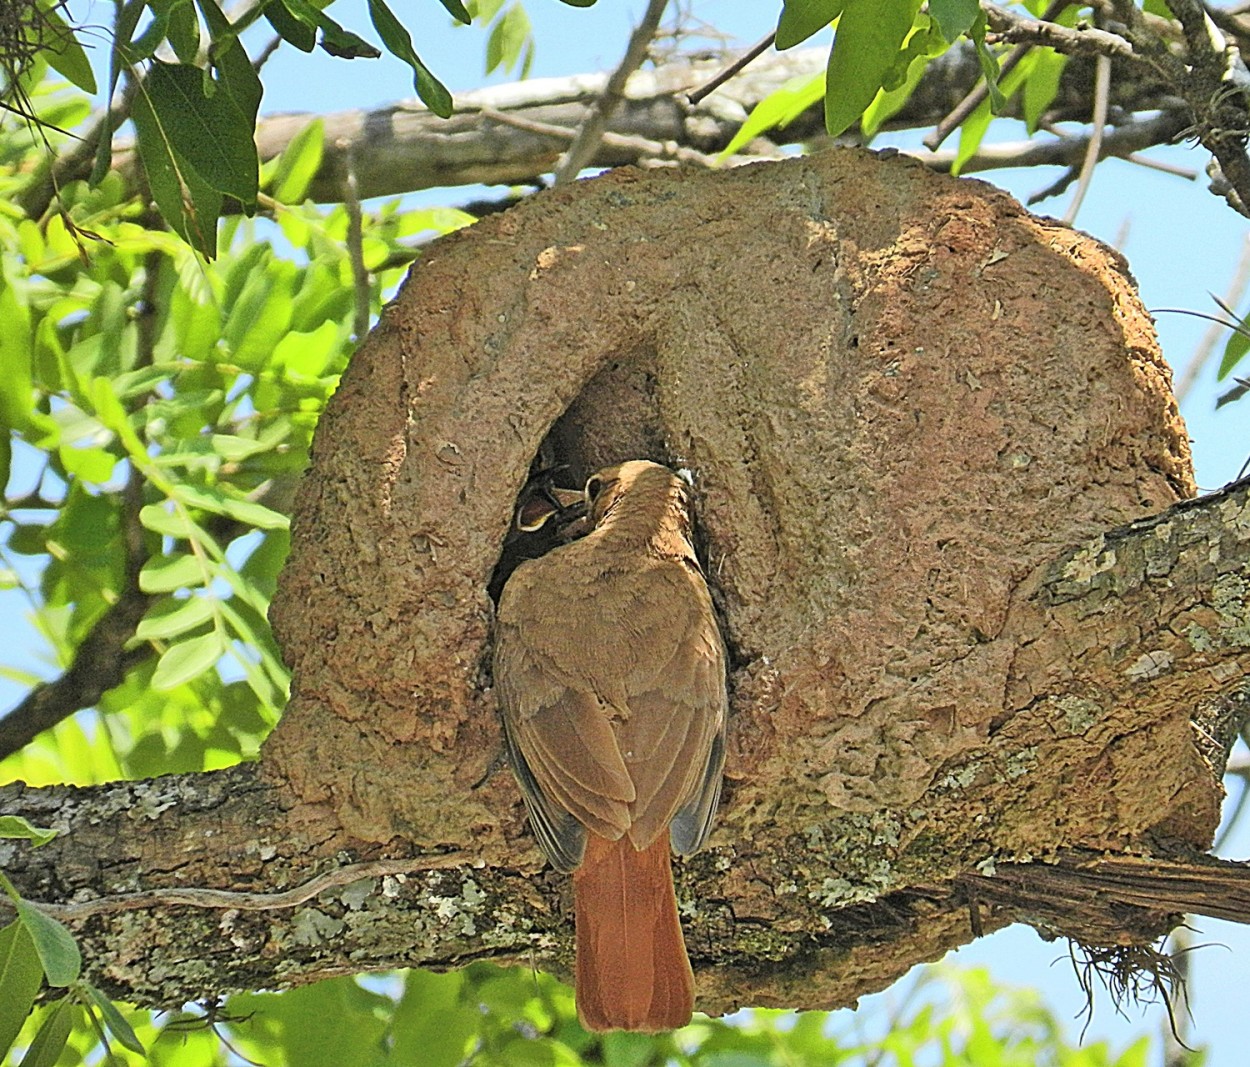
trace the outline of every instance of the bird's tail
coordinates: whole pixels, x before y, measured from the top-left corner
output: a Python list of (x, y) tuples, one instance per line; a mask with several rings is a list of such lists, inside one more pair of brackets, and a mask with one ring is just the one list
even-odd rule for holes
[(653, 1032), (675, 1029), (690, 1022), (694, 1000), (693, 976), (680, 926), (672, 877), (668, 837), (665, 833), (645, 850), (636, 851), (626, 836), (615, 843), (590, 833), (583, 862), (574, 875), (576, 927), (576, 1001), (580, 1021), (589, 1030), (600, 1031), (616, 1029)]

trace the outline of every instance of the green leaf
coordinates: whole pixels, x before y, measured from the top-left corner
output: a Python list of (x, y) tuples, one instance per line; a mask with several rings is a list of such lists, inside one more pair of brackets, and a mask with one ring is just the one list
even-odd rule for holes
[(320, 29), (322, 33), (321, 47), (328, 53), (339, 58), (351, 59), (360, 58), (380, 58), (381, 51), (354, 33), (345, 29), (308, 0), (282, 0), (289, 11), (302, 22)]
[(200, 23), (192, 0), (175, 0), (169, 10), (167, 34), (170, 45), (178, 59), (185, 64), (194, 64), (198, 58), (200, 45)]
[(179, 539), (192, 538), (195, 529), (194, 525), (181, 509), (169, 510), (161, 505), (145, 505), (139, 512), (140, 523), (147, 529), (158, 534)]
[(0, 331), (0, 394), (0, 434), (7, 438), (11, 429), (23, 430), (29, 422), (34, 390), (32, 374), (33, 340), (26, 287), (14, 263), (6, 259), (0, 260), (0, 321), (5, 325)]
[(93, 985), (84, 981), (82, 986), (103, 1017), (104, 1023), (108, 1030), (118, 1041), (125, 1048), (140, 1055), (146, 1055), (146, 1051), (131, 1026), (111, 1000)]
[[(260, 5), (254, 5), (250, 13), (231, 24), (215, 0), (197, 0), (213, 38), (210, 55), (220, 88), (224, 89), (246, 120), (249, 130), (249, 138), (253, 139), (263, 88), (257, 72), (237, 36), (252, 21), (259, 17)], [(259, 170), (254, 151), (251, 156), (253, 179)]]
[(34, 826), (21, 816), (9, 815), (0, 816), (0, 838), (29, 840), (36, 847), (46, 844), (57, 836), (58, 831), (51, 829)]
[(1241, 361), (1250, 349), (1250, 327), (1247, 327), (1246, 320), (1242, 319), (1227, 341), (1220, 363), (1217, 375), (1217, 380), (1224, 380)]
[(67, 1043), (73, 1022), (74, 1004), (68, 996), (60, 1000), (49, 1012), (18, 1067), (54, 1067)]
[[(250, 118), (242, 105), (250, 103), (245, 88), (232, 89), (211, 79), (198, 67), (155, 60), (145, 81), (146, 96), (172, 151), (215, 191), (235, 198), (246, 207), (255, 203), (258, 183), (258, 167), (254, 137), (254, 111)], [(217, 86), (216, 91), (208, 92), (206, 83)]]
[(293, 15), (282, 0), (274, 0), (265, 7), (264, 15), (272, 27), (282, 38), (303, 52), (311, 53), (316, 45), (316, 31), (314, 26), (303, 21)]
[(45, 37), (41, 53), (51, 67), (67, 78), (72, 83), (86, 92), (94, 94), (97, 90), (95, 77), (84, 50), (72, 31), (49, 0), (39, 0), (43, 15), (52, 31)]
[(1043, 115), (1057, 94), (1061, 77), (1069, 58), (1048, 48), (1035, 48), (1030, 53), (1030, 57), (1035, 57), (1032, 70), (1024, 84), (1022, 101), (1023, 111), (1027, 129), (1030, 134), (1035, 133)]
[(130, 417), (115, 394), (111, 379), (101, 376), (93, 379), (89, 389), (89, 398), (98, 419), (118, 436), (132, 456), (146, 457), (146, 448), (131, 424)]
[(978, 0), (929, 0), (928, 11), (936, 22), (946, 42), (954, 43), (956, 39), (970, 29), (980, 10)]
[(184, 484), (176, 488), (177, 497), (187, 505), (222, 515), (261, 529), (286, 529), (289, 525), (288, 517), (261, 504), (231, 496), (219, 488), (200, 488)]
[(791, 79), (759, 102), (718, 158), (723, 159), (733, 154), (756, 137), (772, 128), (783, 128), (809, 108), (821, 100), (825, 94), (825, 72), (810, 76), (801, 76)]
[(214, 616), (214, 604), (209, 598), (202, 596), (194, 596), (187, 598), (168, 598), (161, 601), (145, 616), (136, 629), (135, 639), (140, 641), (165, 640), (183, 634), (212, 620)]
[(506, 71), (512, 70), (520, 59), (522, 51), (532, 32), (532, 26), (524, 8), (519, 4), (514, 4), (494, 23), (488, 38), (485, 57), (487, 75), (500, 66)]
[[(233, 1016), (243, 1016), (255, 1011), (275, 1037), (279, 1035), (283, 1062), (300, 1067), (343, 1067), (395, 1061), (392, 1057), (382, 1058), (381, 1049), (387, 1027), (378, 1010), (381, 1004), (391, 1008), (391, 1001), (361, 988), (351, 977), (331, 979), (285, 991), (281, 994), (247, 994), (230, 997), (226, 1010)], [(232, 1045), (236, 1036), (242, 1049), (252, 1049), (257, 1057), (270, 1061), (260, 1048), (249, 1044), (249, 1038), (260, 1027), (227, 1023), (230, 1028)], [(434, 1064), (438, 1062), (418, 1057), (409, 1063)], [(327, 1027), (325, 1020), (334, 1020), (336, 1025)]]
[(371, 19), (388, 50), (408, 64), (414, 72), (414, 84), (418, 97), (436, 114), (443, 118), (449, 118), (453, 110), (453, 102), (450, 93), (423, 63), (413, 48), (410, 35), (383, 0), (367, 0)]
[(839, 20), (826, 74), (825, 118), (827, 131), (832, 137), (840, 134), (859, 118), (881, 88), (912, 26), (920, 0), (847, 0)]
[(1002, 89), (999, 85), (1000, 70), (997, 58), (989, 49), (985, 42), (987, 23), (983, 13), (979, 13), (968, 32), (970, 37), (975, 43), (977, 55), (988, 90), (990, 108), (993, 114), (998, 114), (1005, 108), (1006, 98)]
[(775, 46), (778, 50), (785, 50), (799, 44), (827, 26), (843, 12), (849, 0), (786, 0), (777, 27)]
[[(866, 138), (872, 138), (886, 121), (901, 109), (923, 77), (930, 59), (946, 50), (949, 46), (935, 26), (928, 25), (913, 32), (887, 84), (877, 95), (861, 117), (861, 127)], [(917, 20), (927, 20), (927, 16), (921, 13)], [(896, 75), (901, 75), (896, 84)]]
[(153, 689), (163, 691), (173, 689), (201, 675), (214, 666), (225, 651), (221, 635), (215, 631), (176, 644), (167, 649), (159, 659), (150, 683)]
[(81, 953), (73, 936), (65, 926), (24, 899), (19, 899), (15, 904), (19, 918), (30, 934), (49, 985), (59, 988), (68, 986), (80, 976), (82, 963)]
[(303, 201), (310, 182), (316, 175), (322, 162), (324, 143), (324, 124), (321, 118), (316, 118), (296, 133), (278, 159), (272, 185), (274, 198), (286, 204), (297, 204)]
[(0, 1062), (3, 1060), (22, 1027), (24, 1020), (32, 1007), (42, 982), (43, 973), (34, 944), (26, 927), (20, 922), (15, 921), (0, 929)]
[(567, 5), (580, 8), (588, 8), (594, 6), (597, 0), (560, 0)]
[(975, 155), (992, 119), (990, 101), (986, 98), (961, 125), (959, 146), (951, 170), (952, 175), (958, 175), (966, 162)]
[(203, 586), (210, 576), (206, 572), (207, 564), (194, 555), (182, 554), (174, 554), (150, 558), (144, 565), (139, 576), (139, 588), (146, 593), (170, 592), (178, 588)]
[(95, 448), (63, 447), (59, 448), (57, 454), (67, 473), (86, 482), (99, 485), (108, 482), (111, 478), (118, 458), (104, 449)]
[(465, 25), (470, 24), (472, 20), (470, 15), (461, 1), (462, 0), (439, 0), (443, 7), (459, 22)]
[(180, 237), (209, 260), (215, 258), (217, 225), (222, 209), (222, 195), (208, 185), (174, 150), (165, 129), (163, 121), (153, 108), (147, 93), (141, 90), (135, 97), (131, 117), (135, 124), (139, 150), (152, 195), (163, 218)]
[(464, 972), (458, 971), (439, 974), (412, 969), (405, 975), (403, 995), (396, 1006), (392, 1025), (394, 1038), (393, 1055), (397, 1062), (460, 1063), (469, 1055), (481, 1025), (481, 1016), (477, 1009), (477, 998), (464, 996), (466, 982)]

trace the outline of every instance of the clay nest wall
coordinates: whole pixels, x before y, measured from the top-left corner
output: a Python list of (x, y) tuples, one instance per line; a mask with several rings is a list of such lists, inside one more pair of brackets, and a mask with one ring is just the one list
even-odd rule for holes
[(842, 150), (720, 173), (624, 170), (541, 194), (433, 245), (353, 360), (317, 432), (313, 464), (297, 497), (292, 552), (272, 614), (295, 678), (290, 706), (264, 753), (265, 772), (365, 842), (472, 849), (486, 865), (540, 868), (502, 752), (488, 669), (492, 606), (486, 592), (521, 484), (544, 443), (580, 478), (601, 464), (642, 456), (692, 471), (704, 553), (732, 657), (730, 751), (722, 816), (705, 857), (736, 917), (783, 928), (905, 886), (932, 883), (996, 859), (1043, 857), (1066, 846), (1128, 850), (1163, 832), (1205, 849), (1218, 817), (1219, 775), (1193, 744), (1189, 704), (1166, 691), (1129, 695), (1114, 653), (1141, 636), (1110, 609), (1091, 632), (1053, 627), (1036, 601), (1045, 565), (1087, 537), (1161, 510), (1194, 492), (1187, 441), (1151, 325), (1120, 257), (1083, 234), (1030, 215), (1000, 191), (864, 151)]

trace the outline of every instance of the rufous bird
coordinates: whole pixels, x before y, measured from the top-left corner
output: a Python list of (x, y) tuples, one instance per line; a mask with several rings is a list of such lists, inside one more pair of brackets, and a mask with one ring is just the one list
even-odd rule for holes
[(518, 566), (505, 585), (498, 607), (494, 671), (509, 755), (542, 851), (557, 870), (573, 872), (576, 924), (576, 999), (579, 1018), (589, 1030), (666, 1031), (689, 1023), (695, 1001), (693, 976), (679, 922), (669, 851), (688, 856), (705, 844), (719, 800), (725, 752), (726, 654), (705, 580), (692, 547), (688, 486), (670, 469), (650, 462), (631, 461), (599, 471), (585, 483), (587, 534)]

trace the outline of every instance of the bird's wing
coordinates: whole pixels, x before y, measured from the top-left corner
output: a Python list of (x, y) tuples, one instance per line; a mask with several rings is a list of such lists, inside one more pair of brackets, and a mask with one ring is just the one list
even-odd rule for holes
[[(616, 840), (629, 828), (629, 807), (636, 794), (608, 719), (613, 710), (588, 689), (581, 659), (585, 649), (605, 646), (571, 626), (568, 616), (555, 623), (532, 604), (545, 570), (541, 560), (524, 566), (505, 590), (496, 636), (495, 677), (510, 751), (539, 838), (552, 864), (567, 870), (578, 865), (584, 841), (584, 829), (575, 843), (565, 815), (606, 839)], [(553, 592), (556, 614), (562, 616), (559, 592)], [(526, 619), (522, 628), (513, 619)]]
[[(653, 630), (644, 639), (653, 652), (649, 664), (640, 664), (628, 692), (628, 717), (616, 726), (617, 738), (637, 794), (632, 809), (631, 837), (637, 848), (645, 848), (676, 818), (681, 822), (674, 834), (674, 845), (683, 855), (695, 851), (704, 841), (719, 797), (726, 712), (725, 653), (705, 584), (697, 571), (676, 562), (667, 562), (647, 572), (652, 595), (646, 600), (664, 605)], [(634, 619), (645, 626), (648, 612), (639, 610)]]

